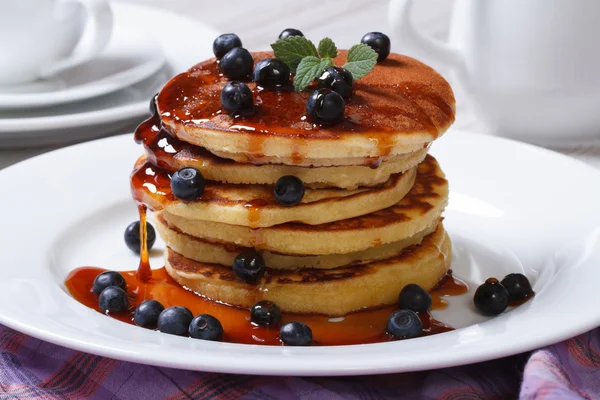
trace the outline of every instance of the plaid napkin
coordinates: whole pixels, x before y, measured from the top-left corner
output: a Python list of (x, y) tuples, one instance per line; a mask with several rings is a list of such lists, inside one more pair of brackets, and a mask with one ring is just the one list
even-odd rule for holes
[(0, 325), (0, 399), (235, 399), (239, 398), (268, 400), (291, 399), (444, 399), (448, 400), (469, 399), (600, 399), (600, 328), (558, 344), (534, 352), (473, 365), (423, 372), (376, 376), (325, 378), (262, 377), (194, 372), (155, 367), (123, 362), (66, 349), (30, 337)]

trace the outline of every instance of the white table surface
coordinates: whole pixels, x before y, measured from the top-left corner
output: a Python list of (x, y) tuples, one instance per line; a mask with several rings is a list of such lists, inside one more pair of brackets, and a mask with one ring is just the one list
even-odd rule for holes
[[(281, 30), (292, 27), (302, 30), (305, 35), (316, 40), (326, 36), (331, 37), (340, 48), (347, 48), (358, 42), (364, 33), (371, 31), (391, 32), (387, 19), (387, 0), (381, 0), (223, 0), (219, 2), (200, 0), (123, 0), (129, 2), (160, 7), (211, 25), (223, 32), (235, 32), (241, 37), (245, 47), (252, 50), (267, 49), (276, 38)], [(423, 32), (441, 38), (445, 37), (448, 29), (449, 17), (453, 0), (422, 0), (417, 3), (414, 12), (414, 20)], [(483, 133), (487, 132), (486, 126), (480, 121), (459, 89), (454, 85), (457, 102), (457, 116), (455, 127)], [(0, 150), (0, 168), (55, 148), (37, 148), (17, 150)], [(559, 151), (589, 163), (600, 168), (600, 146), (580, 146)], [(449, 78), (447, 68), (430, 60), (422, 60), (433, 66), (445, 77)], [(392, 48), (394, 52), (405, 53), (401, 48), (394, 47), (394, 38), (392, 37)], [(148, 21), (159, 25), (160, 21)]]

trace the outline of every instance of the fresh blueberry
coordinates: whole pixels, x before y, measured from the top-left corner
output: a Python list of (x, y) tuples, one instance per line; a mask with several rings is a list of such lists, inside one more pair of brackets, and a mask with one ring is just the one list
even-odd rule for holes
[(157, 103), (156, 103), (158, 95), (158, 93), (154, 95), (151, 100), (149, 106), (150, 113), (154, 116), (158, 115)]
[(255, 66), (253, 74), (253, 79), (257, 85), (268, 89), (272, 89), (284, 87), (290, 85), (290, 69), (285, 63), (278, 59), (274, 58), (268, 58), (260, 61)]
[(279, 323), (281, 319), (281, 310), (276, 304), (271, 301), (264, 300), (255, 304), (251, 309), (251, 321), (259, 325), (268, 326), (275, 325)]
[(306, 110), (307, 114), (312, 121), (316, 123), (329, 124), (340, 122), (344, 117), (345, 103), (341, 95), (329, 89), (318, 89), (308, 99), (306, 106)]
[(119, 287), (115, 286), (110, 286), (105, 289), (100, 293), (98, 301), (99, 308), (105, 313), (118, 313), (126, 311), (128, 307), (129, 303), (128, 299), (127, 294), (124, 290)]
[(333, 90), (345, 98), (349, 98), (352, 94), (353, 80), (352, 72), (340, 67), (328, 67), (318, 79), (318, 88), (325, 88)]
[(377, 62), (385, 60), (388, 56), (390, 52), (390, 40), (388, 36), (380, 32), (369, 32), (362, 37), (361, 42), (371, 47), (378, 55)]
[(185, 167), (175, 172), (172, 176), (170, 185), (173, 195), (182, 201), (192, 201), (198, 199), (204, 191), (205, 185), (205, 181), (201, 172), (191, 167)]
[(219, 36), (214, 40), (213, 45), (213, 52), (218, 60), (221, 58), (227, 53), (234, 48), (242, 47), (242, 43), (240, 39), (236, 34), (231, 33), (227, 33)]
[(220, 98), (223, 109), (233, 116), (248, 116), (254, 114), (254, 101), (252, 92), (246, 84), (239, 81), (231, 81), (225, 85), (221, 92)]
[(226, 77), (232, 80), (237, 80), (246, 78), (252, 75), (254, 63), (253, 58), (249, 51), (244, 48), (236, 47), (229, 51), (221, 58), (220, 65), (221, 70)]
[(193, 338), (214, 341), (220, 341), (223, 336), (223, 329), (222, 325), (218, 319), (208, 314), (202, 314), (194, 318), (189, 325), (188, 333)]
[(312, 342), (312, 330), (305, 324), (301, 322), (293, 321), (295, 322), (290, 322), (284, 325), (280, 328), (280, 338), (283, 343), (290, 346), (306, 346)]
[(419, 336), (422, 332), (422, 323), (418, 315), (414, 311), (408, 310), (399, 310), (392, 313), (389, 318), (387, 324), (387, 332), (396, 338), (406, 339), (407, 338), (413, 338)]
[(102, 293), (102, 291), (108, 287), (115, 286), (120, 288), (124, 290), (127, 290), (126, 282), (124, 278), (120, 273), (113, 271), (107, 271), (100, 274), (94, 279), (92, 289), (93, 293), (98, 296)]
[(189, 326), (193, 318), (193, 315), (190, 310), (185, 307), (179, 306), (174, 306), (166, 309), (159, 314), (157, 326), (160, 332), (176, 335), (183, 336), (187, 335)]
[(248, 250), (235, 257), (233, 264), (233, 272), (240, 281), (251, 284), (257, 283), (265, 273), (266, 267), (263, 257), (255, 250)]
[[(124, 233), (124, 239), (127, 246), (130, 250), (138, 254), (140, 253), (141, 242), (140, 237), (140, 221), (135, 221), (128, 225)], [(146, 223), (147, 246), (148, 250), (152, 248), (156, 240), (156, 233), (154, 227), (150, 223)]]
[(400, 309), (406, 309), (411, 310), (415, 312), (424, 312), (428, 311), (432, 304), (432, 298), (429, 293), (417, 284), (409, 284), (404, 287), (400, 293), (398, 303)]
[(280, 177), (274, 186), (274, 195), (278, 203), (285, 206), (294, 206), (300, 203), (305, 193), (305, 188), (303, 182), (298, 178), (291, 175)]
[(495, 278), (489, 278), (485, 283), (478, 287), (474, 296), (474, 304), (478, 311), (485, 315), (489, 315), (491, 316), (500, 314), (508, 307), (509, 299), (509, 294), (505, 287)]
[(139, 326), (149, 328), (155, 328), (158, 322), (158, 318), (162, 311), (164, 311), (164, 306), (159, 302), (155, 300), (151, 299), (143, 302), (136, 308), (134, 315), (134, 322)]
[(293, 36), (304, 36), (304, 35), (300, 30), (292, 28), (288, 28), (288, 29), (283, 30), (280, 34), (278, 38), (281, 39)]
[(532, 295), (533, 291), (530, 283), (526, 276), (522, 274), (518, 273), (513, 273), (506, 276), (501, 282), (502, 286), (504, 286), (508, 292), (509, 296), (509, 301), (517, 301), (522, 300)]

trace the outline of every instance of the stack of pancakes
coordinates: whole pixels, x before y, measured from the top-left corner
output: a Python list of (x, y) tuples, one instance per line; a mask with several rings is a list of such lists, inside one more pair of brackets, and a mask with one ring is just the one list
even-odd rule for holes
[[(396, 303), (401, 288), (410, 283), (415, 283), (430, 291), (446, 274), (450, 263), (450, 241), (441, 223), (441, 215), (448, 200), (448, 184), (436, 160), (427, 153), (431, 142), (444, 133), (454, 120), (455, 103), (451, 88), (442, 77), (426, 65), (405, 56), (392, 54), (354, 85), (354, 95), (346, 104), (345, 121), (332, 127), (312, 124), (305, 116), (305, 104), (310, 92), (266, 91), (249, 82), (257, 108), (255, 115), (236, 119), (220, 109), (219, 93), (228, 80), (219, 74), (216, 60), (211, 59), (172, 79), (156, 98), (158, 113), (152, 123), (153, 134), (143, 139), (147, 154), (139, 160), (133, 175), (145, 183), (134, 188), (134, 197), (154, 210), (157, 227), (166, 244), (165, 265), (168, 272), (177, 282), (202, 296), (231, 305), (249, 308), (261, 300), (272, 300), (285, 312), (323, 314), (337, 317), (358, 310)], [(194, 167), (207, 179), (204, 195), (192, 202), (180, 201), (170, 194), (160, 179), (183, 167)], [(257, 249), (266, 262), (267, 272), (256, 285), (239, 281), (233, 273), (232, 264), (235, 256), (249, 249)], [(285, 175), (297, 176), (305, 184), (306, 192), (300, 204), (288, 207), (279, 204), (274, 197), (274, 184)], [(267, 53), (253, 53), (255, 62), (273, 55)], [(335, 65), (343, 65), (347, 52), (341, 52)]]

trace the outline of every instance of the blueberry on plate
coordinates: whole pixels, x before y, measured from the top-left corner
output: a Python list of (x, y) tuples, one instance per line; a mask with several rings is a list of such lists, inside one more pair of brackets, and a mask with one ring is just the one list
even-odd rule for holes
[(411, 310), (415, 312), (424, 312), (428, 311), (432, 304), (432, 298), (429, 293), (417, 284), (407, 284), (402, 290), (399, 295), (398, 304), (400, 309), (406, 309)]
[(150, 113), (154, 116), (158, 115), (157, 103), (156, 103), (158, 95), (158, 93), (154, 95), (151, 100), (149, 106)]
[(492, 316), (500, 314), (508, 307), (509, 301), (509, 294), (506, 288), (495, 278), (491, 278), (478, 287), (474, 296), (474, 304), (479, 312), (485, 315)]
[(220, 99), (223, 109), (233, 116), (248, 116), (254, 114), (254, 101), (252, 92), (248, 86), (244, 83), (239, 81), (231, 81), (225, 85), (221, 92)]
[(308, 99), (306, 106), (306, 113), (312, 122), (324, 124), (333, 124), (342, 121), (344, 117), (345, 107), (345, 103), (341, 95), (329, 89), (318, 89)]
[(290, 82), (290, 69), (285, 63), (278, 59), (274, 58), (268, 58), (260, 61), (255, 66), (253, 74), (253, 81), (260, 86), (267, 89), (275, 89), (289, 86)]
[(508, 292), (509, 296), (509, 301), (517, 301), (522, 300), (532, 295), (533, 291), (530, 283), (526, 276), (520, 273), (513, 273), (506, 276), (501, 282), (502, 286), (504, 286)]
[(219, 36), (214, 40), (213, 45), (213, 52), (218, 60), (221, 58), (227, 53), (234, 48), (238, 47), (242, 47), (242, 43), (240, 39), (236, 34), (232, 33), (227, 33)]
[(369, 32), (362, 37), (361, 42), (371, 47), (378, 55), (377, 62), (385, 60), (388, 56), (390, 52), (390, 40), (388, 36), (380, 32)]
[(186, 336), (188, 333), (189, 326), (193, 318), (193, 315), (190, 310), (185, 307), (179, 306), (174, 306), (166, 309), (159, 314), (157, 325), (160, 332), (182, 336)]
[(392, 313), (389, 318), (387, 324), (387, 333), (396, 338), (403, 339), (414, 338), (418, 336), (422, 333), (422, 323), (418, 315), (414, 311), (408, 310), (399, 310)]
[(127, 294), (124, 290), (119, 287), (115, 286), (110, 286), (103, 290), (100, 294), (98, 300), (98, 304), (100, 309), (105, 313), (118, 313), (126, 311), (128, 309), (129, 301)]
[(334, 66), (326, 69), (318, 79), (317, 87), (330, 89), (336, 92), (345, 98), (349, 98), (352, 94), (353, 82), (353, 77), (351, 72), (341, 67)]
[(305, 188), (303, 182), (298, 178), (291, 175), (280, 177), (274, 186), (274, 196), (278, 203), (284, 206), (294, 206), (300, 203), (305, 193)]
[(256, 324), (264, 326), (270, 326), (275, 325), (279, 323), (281, 319), (281, 310), (274, 302), (266, 300), (262, 300), (257, 303), (252, 307), (250, 311), (251, 317), (251, 321)]
[(118, 287), (124, 290), (127, 290), (126, 282), (124, 278), (120, 273), (113, 271), (107, 271), (101, 273), (94, 279), (92, 289), (93, 293), (98, 296), (101, 294), (103, 290), (109, 287), (114, 286)]
[(222, 72), (226, 77), (232, 80), (241, 80), (252, 75), (254, 63), (253, 58), (249, 51), (241, 47), (236, 47), (229, 51), (222, 57), (219, 65)]
[(293, 321), (295, 322), (290, 322), (284, 325), (280, 328), (280, 340), (285, 344), (291, 346), (306, 346), (312, 342), (312, 330), (305, 324), (301, 322)]
[(135, 311), (134, 316), (134, 322), (139, 326), (147, 328), (156, 328), (158, 322), (158, 318), (161, 312), (164, 311), (164, 307), (161, 303), (154, 299), (150, 299), (145, 301), (138, 305)]
[(287, 28), (281, 32), (278, 38), (281, 39), (293, 36), (304, 36), (304, 35), (300, 30), (292, 28)]
[[(141, 246), (140, 229), (140, 221), (135, 221), (128, 225), (124, 233), (124, 239), (126, 244), (129, 249), (139, 255)], [(147, 247), (149, 251), (154, 244), (156, 240), (156, 233), (154, 227), (150, 223), (146, 223)]]
[(194, 168), (190, 167), (185, 167), (175, 172), (172, 176), (170, 184), (173, 195), (177, 198), (184, 201), (193, 201), (199, 198), (204, 191), (205, 185), (205, 181), (201, 172)]
[(240, 281), (251, 284), (257, 283), (265, 273), (266, 267), (264, 259), (256, 250), (252, 249), (243, 252), (236, 256), (233, 263), (233, 271), (235, 275)]
[(194, 318), (189, 325), (188, 333), (193, 338), (212, 341), (220, 341), (223, 336), (223, 329), (222, 325), (218, 319), (211, 315), (205, 314), (201, 314)]

